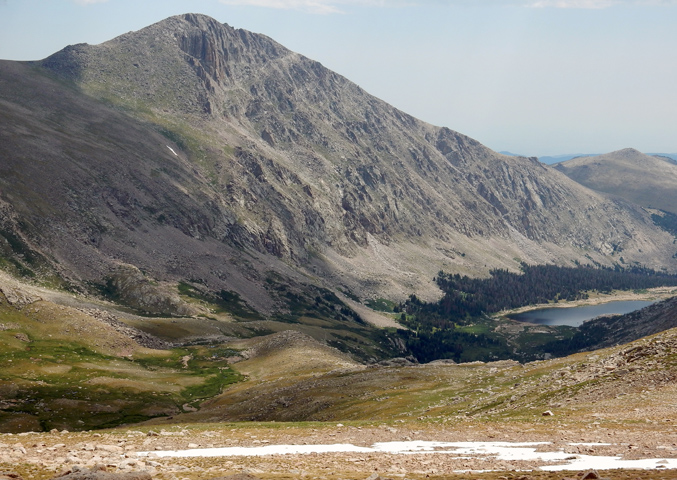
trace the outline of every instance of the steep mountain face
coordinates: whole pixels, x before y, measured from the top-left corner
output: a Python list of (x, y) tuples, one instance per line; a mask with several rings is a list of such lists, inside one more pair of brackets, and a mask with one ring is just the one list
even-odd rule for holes
[[(339, 75), (261, 35), (235, 29), (204, 16), (189, 14), (175, 17), (96, 46), (82, 44), (69, 47), (38, 63), (0, 63), (0, 182), (6, 259), (10, 267), (54, 270), (74, 285), (103, 284), (136, 266), (149, 280), (145, 283), (187, 281), (213, 291), (232, 290), (260, 311), (271, 312), (287, 301), (273, 292), (280, 283), (301, 289), (310, 284), (349, 291), (361, 297), (402, 298), (412, 292), (428, 299), (438, 295), (431, 278), (439, 269), (480, 275), (495, 267), (516, 267), (519, 261), (567, 263), (571, 261), (615, 263), (621, 251), (625, 261), (676, 270), (671, 236), (654, 226), (646, 212), (630, 203), (590, 191), (535, 159), (503, 156), (458, 133), (421, 122), (372, 96)], [(154, 305), (172, 305), (171, 300), (154, 299)]]
[(646, 155), (634, 149), (629, 148), (599, 156), (575, 158), (556, 165), (557, 169), (574, 180), (596, 191), (613, 194), (645, 207), (654, 208), (677, 214), (677, 166), (671, 158)]

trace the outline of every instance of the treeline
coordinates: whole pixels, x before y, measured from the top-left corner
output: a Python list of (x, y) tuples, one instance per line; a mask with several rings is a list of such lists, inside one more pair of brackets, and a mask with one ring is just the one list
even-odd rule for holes
[(440, 271), (435, 280), (444, 293), (443, 299), (435, 303), (424, 303), (412, 296), (402, 307), (408, 314), (433, 314), (462, 323), (464, 319), (523, 306), (562, 300), (570, 301), (588, 297), (586, 291), (596, 291), (609, 294), (613, 290), (635, 290), (663, 286), (677, 286), (677, 276), (660, 273), (643, 267), (621, 268), (595, 268), (586, 266), (568, 267), (549, 265), (530, 266), (522, 263), (521, 274), (499, 269), (490, 271), (490, 278), (472, 278), (455, 274), (447, 274)]
[(606, 323), (595, 320), (583, 323), (572, 337), (564, 340), (554, 340), (542, 346), (543, 351), (557, 357), (569, 355), (580, 351), (584, 351), (597, 344), (603, 341), (605, 337), (608, 337), (609, 331)]
[(511, 351), (505, 339), (485, 334), (474, 334), (456, 330), (454, 325), (440, 329), (433, 327), (419, 325), (417, 330), (401, 331), (400, 335), (404, 337), (407, 346), (412, 355), (421, 363), (426, 363), (439, 359), (451, 359), (457, 362), (464, 362), (506, 359), (511, 358)]

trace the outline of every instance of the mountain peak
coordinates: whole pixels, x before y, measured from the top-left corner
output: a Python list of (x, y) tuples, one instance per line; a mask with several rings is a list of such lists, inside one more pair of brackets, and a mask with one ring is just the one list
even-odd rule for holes
[(631, 156), (645, 156), (645, 154), (641, 152), (640, 151), (630, 147), (626, 148), (624, 148), (610, 153), (610, 154), (607, 155), (622, 156), (626, 157)]
[(188, 13), (172, 17), (182, 19), (191, 24), (197, 27), (204, 28), (212, 28), (216, 24), (220, 26), (228, 25), (226, 24), (222, 24), (212, 17), (203, 14), (195, 13)]
[[(125, 144), (127, 133), (110, 141), (97, 139), (105, 153), (90, 154), (93, 178), (99, 179), (87, 196), (76, 190), (81, 212), (98, 211), (111, 217), (110, 224), (101, 228), (93, 215), (89, 228), (104, 239), (76, 232), (63, 239), (91, 238), (109, 247), (111, 259), (126, 258), (127, 245), (139, 245), (128, 262), (162, 280), (178, 274), (175, 264), (190, 265), (191, 275), (216, 291), (237, 291), (249, 304), (272, 309), (277, 293), (264, 294), (265, 285), (255, 290), (243, 278), (265, 278), (266, 261), (255, 267), (261, 275), (250, 275), (244, 266), (215, 268), (227, 249), (242, 249), (282, 260), (332, 287), (339, 281), (349, 290), (380, 298), (400, 298), (409, 294), (435, 296), (435, 285), (411, 278), (430, 278), (442, 268), (465, 273), (484, 273), (491, 268), (517, 267), (516, 257), (532, 263), (586, 261), (613, 264), (613, 253), (623, 248), (625, 259), (652, 266), (675, 253), (642, 209), (620, 204), (586, 189), (534, 160), (501, 156), (465, 135), (422, 122), (369, 94), (350, 81), (317, 62), (290, 51), (266, 36), (234, 28), (203, 15), (185, 13), (101, 44), (69, 47), (42, 62), (43, 66), (72, 79), (84, 93), (140, 121), (151, 131), (143, 156), (137, 146)], [(110, 177), (117, 176), (119, 161), (103, 161), (108, 143), (127, 156), (127, 172), (112, 190)], [(150, 233), (162, 227), (172, 232), (172, 256), (157, 259), (157, 238)], [(72, 123), (73, 139), (81, 139), (80, 126), (90, 119)], [(64, 170), (72, 168), (65, 154), (54, 161)], [(70, 223), (81, 228), (82, 214)], [(58, 198), (46, 203), (72, 205)], [(212, 249), (198, 260), (193, 253)], [(98, 191), (109, 193), (99, 202)], [(108, 258), (99, 265), (116, 264)]]
[(135, 110), (139, 108), (158, 108), (164, 111), (204, 115), (211, 115), (218, 110), (222, 111), (229, 95), (222, 90), (240, 84), (263, 66), (291, 52), (264, 35), (233, 28), (206, 15), (189, 13), (171, 17), (137, 31), (129, 32), (99, 45), (80, 45), (70, 46), (38, 63), (44, 67), (79, 84), (87, 92), (117, 104), (122, 104)]

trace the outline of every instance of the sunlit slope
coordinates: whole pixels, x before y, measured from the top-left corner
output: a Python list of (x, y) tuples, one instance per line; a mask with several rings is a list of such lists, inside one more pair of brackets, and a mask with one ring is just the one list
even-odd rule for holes
[[(558, 359), (520, 364), (510, 361), (464, 364), (442, 363), (401, 366), (372, 365), (367, 367), (347, 364), (339, 354), (327, 356), (326, 348), (302, 338), (293, 340), (303, 345), (302, 353), (288, 343), (293, 339), (286, 337), (283, 343), (290, 345), (261, 357), (255, 356), (233, 366), (236, 370), (248, 374), (248, 381), (229, 388), (220, 396), (203, 404), (200, 412), (177, 416), (172, 421), (186, 422), (241, 421), (298, 421), (305, 420), (340, 421), (363, 421), (422, 420), (442, 424), (458, 418), (482, 419), (491, 422), (532, 422), (548, 410), (561, 419), (587, 422), (591, 413), (608, 422), (632, 422), (642, 418), (655, 419), (657, 411), (664, 412), (670, 409), (677, 375), (677, 330), (673, 329), (626, 345)], [(281, 344), (280, 336), (274, 336), (260, 341)], [(312, 373), (315, 357), (321, 367)]]
[(144, 347), (130, 337), (130, 329), (116, 319), (109, 306), (67, 306), (73, 301), (72, 296), (53, 292), (44, 300), (33, 290), (20, 287), (2, 277), (0, 281), (0, 382), (0, 432), (42, 431), (54, 429), (87, 430), (137, 422), (158, 416), (166, 416), (194, 409), (195, 403), (219, 393), (223, 386), (239, 380), (240, 376), (229, 369), (226, 358), (233, 353), (229, 349), (195, 347), (174, 349), (137, 331), (133, 333), (155, 348)]
[(629, 148), (602, 155), (591, 157), (580, 157), (557, 164), (556, 168), (574, 180), (594, 190), (616, 195), (642, 206), (667, 211), (677, 215), (677, 165), (668, 159), (644, 154), (634, 149)]

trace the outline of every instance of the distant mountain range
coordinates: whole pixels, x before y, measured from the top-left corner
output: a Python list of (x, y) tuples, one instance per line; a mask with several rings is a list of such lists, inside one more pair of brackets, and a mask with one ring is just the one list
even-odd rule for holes
[[(592, 157), (597, 156), (602, 154), (586, 154), (581, 153), (577, 154), (566, 154), (550, 156), (544, 156), (538, 157), (539, 161), (545, 164), (551, 165), (569, 160), (580, 157)], [(647, 155), (664, 157), (669, 159), (677, 164), (677, 153), (648, 153)], [(516, 154), (506, 151), (501, 151), (500, 153), (511, 156), (523, 156), (525, 155)]]
[[(154, 314), (195, 315), (207, 313), (185, 297), (218, 299), (243, 312), (304, 318), (305, 308), (318, 310), (334, 293), (355, 299), (402, 299), (413, 293), (429, 300), (440, 294), (432, 279), (439, 270), (484, 276), (491, 268), (518, 268), (519, 262), (616, 264), (621, 250), (626, 262), (677, 271), (671, 236), (656, 226), (647, 211), (618, 197), (593, 191), (534, 159), (500, 155), (465, 135), (422, 122), (374, 97), (345, 78), (259, 34), (236, 29), (205, 16), (186, 13), (98, 45), (74, 44), (39, 62), (0, 62), (0, 236), (0, 258), (8, 271), (81, 292), (97, 292), (133, 308)], [(334, 310), (326, 314), (349, 322)]]

